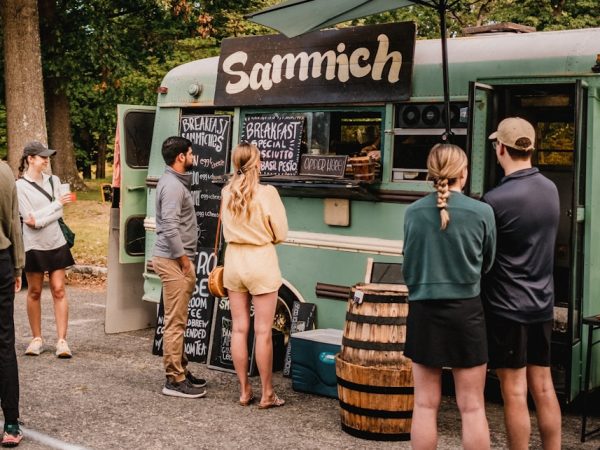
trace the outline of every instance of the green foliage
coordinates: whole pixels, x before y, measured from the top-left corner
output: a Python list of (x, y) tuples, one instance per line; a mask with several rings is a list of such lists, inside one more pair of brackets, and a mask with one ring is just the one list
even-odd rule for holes
[(179, 40), (187, 38), (195, 32), (197, 25), (197, 14), (187, 0), (78, 0), (64, 1), (56, 0), (55, 15), (42, 19), (42, 29), (47, 33), (43, 50), (44, 76), (58, 81), (60, 88), (66, 92), (70, 100), (72, 129), (79, 165), (86, 166), (94, 161), (96, 152), (113, 138), (116, 119), (116, 103), (140, 103), (155, 104), (156, 88), (165, 72), (165, 66), (176, 51)]
[[(471, 0), (455, 2), (447, 14), (447, 28), (450, 36), (460, 36), (463, 28), (471, 26), (478, 26), (502, 22), (511, 22), (534, 27), (539, 31), (600, 27), (600, 2), (596, 0), (580, 0), (574, 1), (556, 0)], [(439, 18), (437, 10), (423, 6), (411, 6), (353, 21), (352, 24), (371, 24), (401, 21), (416, 21), (418, 38), (439, 38)]]
[(201, 13), (198, 21), (199, 25), (198, 29), (202, 37), (215, 37), (219, 43), (224, 37), (235, 37), (245, 35), (254, 35), (271, 34), (275, 32), (274, 30), (254, 23), (244, 19), (244, 15), (249, 13), (254, 12), (281, 2), (281, 0), (206, 0), (201, 3), (200, 9)]

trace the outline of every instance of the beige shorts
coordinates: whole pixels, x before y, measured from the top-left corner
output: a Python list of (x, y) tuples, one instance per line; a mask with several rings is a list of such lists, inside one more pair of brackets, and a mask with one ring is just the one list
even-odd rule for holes
[(237, 292), (248, 292), (253, 295), (257, 295), (269, 293), (277, 291), (282, 283), (282, 279), (275, 246), (271, 244), (260, 246), (229, 243), (226, 249), (224, 267), (224, 286), (229, 290)]

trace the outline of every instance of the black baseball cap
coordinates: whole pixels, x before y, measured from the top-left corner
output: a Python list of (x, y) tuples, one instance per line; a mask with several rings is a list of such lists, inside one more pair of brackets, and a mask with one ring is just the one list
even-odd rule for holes
[(31, 141), (26, 143), (24, 147), (23, 154), (25, 156), (35, 156), (35, 155), (44, 157), (48, 157), (54, 155), (57, 151), (47, 148), (45, 145), (38, 141)]

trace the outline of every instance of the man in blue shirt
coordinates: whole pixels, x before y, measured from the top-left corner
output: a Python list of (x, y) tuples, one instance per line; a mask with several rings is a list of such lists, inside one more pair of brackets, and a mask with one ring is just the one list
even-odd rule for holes
[(487, 314), (489, 368), (495, 368), (500, 381), (504, 405), (504, 415), (510, 449), (528, 449), (531, 428), (526, 395), (529, 389), (535, 403), (539, 429), (544, 449), (559, 449), (561, 444), (561, 413), (551, 377), (550, 364), (550, 350), (553, 319), (554, 292), (553, 275), (555, 243), (559, 220), (559, 199), (556, 186), (532, 166), (531, 158), (535, 142), (535, 131), (532, 125), (524, 119), (513, 117), (502, 120), (496, 132), (490, 134), (498, 161), (506, 174), (499, 185), (484, 196), (483, 200), (493, 207), (497, 229), (497, 247), (494, 265), (484, 280), (484, 298)]

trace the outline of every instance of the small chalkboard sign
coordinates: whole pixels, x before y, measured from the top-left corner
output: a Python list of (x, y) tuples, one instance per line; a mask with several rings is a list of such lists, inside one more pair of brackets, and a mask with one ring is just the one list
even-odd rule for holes
[(255, 144), (261, 152), (261, 175), (298, 175), (299, 169), (300, 149), (305, 119), (303, 115), (277, 114), (257, 114), (245, 116), (240, 140)]
[[(232, 318), (228, 298), (219, 298), (215, 305), (212, 323), (210, 345), (207, 367), (218, 370), (230, 372), (235, 372), (231, 350), (231, 341), (233, 329), (232, 322)], [(251, 317), (250, 324), (250, 329), (248, 339), (249, 375), (252, 369), (254, 357), (253, 353), (254, 347), (254, 332), (253, 321)], [(253, 313), (253, 307), (250, 312)]]
[(300, 175), (307, 175), (337, 178), (343, 178), (345, 172), (348, 155), (308, 155), (306, 154), (301, 156), (300, 171)]
[(159, 304), (157, 322), (152, 348), (152, 355), (163, 356), (163, 348), (164, 326), (164, 306), (161, 293), (160, 303)]
[[(295, 300), (293, 304), (290, 334), (314, 329), (316, 317), (316, 305), (312, 303), (305, 303)], [(291, 339), (289, 339), (285, 355), (283, 371), (283, 375), (288, 377), (291, 376)]]

